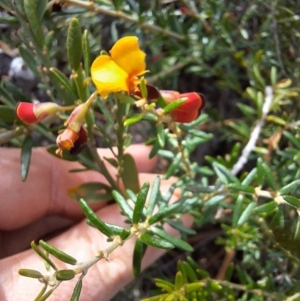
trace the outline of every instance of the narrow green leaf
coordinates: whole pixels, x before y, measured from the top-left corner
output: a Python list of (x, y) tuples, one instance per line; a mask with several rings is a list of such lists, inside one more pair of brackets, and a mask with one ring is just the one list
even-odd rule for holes
[(129, 220), (132, 220), (133, 212), (132, 208), (129, 206), (125, 198), (118, 192), (114, 190), (113, 189), (112, 194), (115, 200), (118, 204), (120, 208), (121, 209), (123, 214), (129, 218)]
[(43, 275), (38, 271), (30, 269), (21, 269), (17, 272), (22, 276), (23, 276), (31, 278), (36, 278), (38, 279), (43, 277)]
[(299, 151), (300, 149), (300, 140), (295, 137), (291, 132), (285, 131), (283, 132), (283, 136), (285, 136)]
[(52, 294), (56, 288), (54, 287), (52, 288), (38, 299), (34, 299), (37, 301), (44, 301), (48, 299)]
[(82, 102), (86, 101), (86, 99), (91, 95), (88, 95), (87, 88), (84, 84), (85, 77), (84, 76), (82, 66), (80, 63), (77, 70), (76, 69), (76, 74), (75, 76), (71, 76), (71, 80), (73, 81), (73, 84), (76, 88), (77, 93), (78, 97)]
[(275, 181), (274, 177), (270, 168), (266, 163), (262, 162), (261, 165), (261, 166), (263, 170), (267, 181), (271, 188), (275, 191), (277, 191), (277, 185)]
[(238, 183), (229, 183), (228, 186), (229, 189), (236, 190), (240, 192), (249, 193), (249, 194), (253, 194), (255, 191), (254, 187), (250, 186), (248, 186)]
[(127, 188), (126, 192), (129, 199), (134, 203), (136, 203), (137, 197), (137, 195), (132, 191), (128, 189)]
[(185, 285), (185, 292), (188, 294), (195, 292), (199, 292), (204, 285), (206, 285), (202, 282), (198, 282), (194, 283), (189, 283)]
[(291, 195), (284, 195), (282, 196), (283, 198), (286, 202), (287, 203), (293, 207), (297, 208), (295, 209), (300, 209), (300, 199)]
[(112, 115), (110, 110), (107, 108), (107, 104), (103, 100), (98, 98), (96, 103), (97, 103), (98, 106), (101, 111), (105, 117), (106, 118), (106, 122), (110, 125), (114, 125), (114, 120), (112, 119)]
[(81, 279), (77, 282), (72, 295), (70, 301), (79, 301), (79, 299), (82, 287), (82, 281)]
[(48, 51), (48, 54), (51, 49), (53, 45), (53, 43), (54, 35), (55, 35), (54, 31), (49, 31), (46, 36), (45, 39), (45, 47)]
[(129, 189), (136, 193), (138, 193), (140, 189), (139, 179), (138, 174), (138, 170), (134, 159), (130, 154), (126, 153), (123, 157), (123, 170), (121, 174), (121, 177), (124, 185), (126, 189)]
[(216, 195), (214, 196), (208, 200), (205, 204), (206, 207), (214, 206), (218, 204), (226, 198), (226, 195)]
[(274, 86), (275, 86), (275, 85), (277, 82), (277, 70), (275, 66), (272, 66), (271, 69), (270, 75), (271, 85)]
[(166, 135), (164, 127), (162, 123), (159, 123), (157, 127), (157, 140), (161, 148), (164, 148), (166, 139)]
[(148, 98), (148, 91), (146, 85), (145, 79), (143, 77), (142, 80), (140, 82), (140, 90), (143, 98), (146, 99)]
[(0, 105), (0, 120), (2, 120), (8, 123), (12, 123), (14, 122), (16, 117), (15, 116), (15, 109), (10, 106), (6, 105)]
[(174, 156), (174, 152), (168, 150), (164, 150), (162, 149), (158, 151), (158, 155), (161, 157), (169, 159), (173, 159), (175, 155)]
[(166, 222), (172, 227), (180, 232), (180, 233), (188, 235), (196, 235), (197, 233), (197, 231), (193, 229), (187, 228), (184, 225), (181, 220), (177, 220), (167, 219)]
[(79, 202), (82, 209), (85, 215), (90, 221), (100, 232), (109, 237), (112, 236), (112, 232), (108, 226), (101, 220), (99, 218), (95, 213), (82, 198), (81, 200), (80, 198)]
[(156, 156), (158, 152), (161, 148), (157, 140), (157, 137), (156, 137), (154, 142), (154, 140), (150, 141), (153, 142), (153, 147), (149, 155), (149, 159), (150, 159)]
[(149, 233), (143, 233), (139, 238), (143, 243), (156, 248), (165, 249), (173, 249), (174, 247), (174, 245), (163, 239), (154, 237), (153, 236), (148, 234)]
[(295, 190), (300, 188), (300, 179), (298, 179), (290, 183), (283, 187), (279, 190), (280, 194), (284, 195), (289, 194), (295, 192)]
[(186, 274), (189, 281), (192, 282), (198, 281), (198, 278), (193, 268), (189, 263), (184, 261), (183, 263), (182, 261), (182, 267), (185, 271)]
[(253, 211), (256, 213), (260, 214), (261, 213), (267, 213), (269, 214), (273, 212), (278, 206), (278, 205), (276, 201), (271, 201), (256, 207)]
[(152, 227), (151, 230), (154, 233), (158, 236), (164, 239), (169, 242), (176, 247), (180, 249), (188, 252), (192, 252), (193, 251), (193, 247), (189, 244), (181, 239), (178, 238), (171, 235), (165, 231), (161, 229), (156, 227)]
[(187, 98), (184, 98), (180, 99), (173, 101), (164, 107), (163, 108), (164, 112), (167, 113), (168, 113), (187, 101)]
[(36, 245), (34, 241), (31, 242), (31, 247), (44, 261), (56, 271), (58, 270), (58, 269), (52, 261), (45, 253), (41, 251), (39, 247)]
[(132, 222), (135, 224), (137, 224), (141, 220), (143, 216), (143, 212), (145, 205), (146, 200), (150, 185), (147, 181), (146, 183), (144, 183), (139, 193), (138, 194), (137, 198), (133, 212)]
[(297, 222), (294, 235), (294, 239), (299, 242), (300, 238), (300, 217), (298, 214)]
[(275, 228), (276, 229), (283, 229), (285, 225), (285, 218), (283, 212), (283, 210), (278, 206), (274, 214), (270, 223), (270, 226)]
[(159, 188), (160, 189), (161, 178), (158, 176), (157, 176), (154, 181), (152, 187), (150, 194), (149, 200), (148, 202), (146, 211), (148, 216), (150, 216), (153, 212), (155, 205), (156, 205), (159, 198), (158, 197), (160, 192)]
[(67, 37), (67, 54), (69, 63), (72, 70), (77, 71), (80, 65), (82, 57), (82, 35), (80, 25), (77, 19), (73, 18), (70, 23), (69, 25)]
[(110, 163), (113, 167), (117, 168), (118, 166), (118, 161), (114, 158), (103, 157), (106, 161)]
[(12, 97), (17, 101), (22, 101), (22, 102), (26, 101), (31, 102), (31, 99), (29, 95), (19, 87), (15, 84), (9, 81), (5, 80), (3, 82), (3, 87), (8, 91), (6, 92), (11, 93)]
[(29, 22), (32, 33), (35, 38), (35, 44), (39, 46), (40, 49), (42, 49), (44, 44), (44, 37), (42, 28), (39, 19), (38, 15), (38, 11), (37, 11), (40, 0), (24, 0), (24, 9), (27, 17), (27, 21)]
[(37, 16), (39, 20), (40, 21), (41, 21), (44, 15), (48, 1), (46, 0), (40, 0), (38, 1), (37, 2)]
[(136, 123), (143, 119), (144, 115), (145, 114), (138, 114), (140, 115), (136, 115), (125, 120), (124, 122), (124, 126), (127, 127)]
[(177, 263), (177, 269), (182, 275), (184, 283), (188, 283), (189, 282), (188, 279), (187, 273), (186, 269), (185, 269), (182, 261), (180, 259)]
[(182, 205), (182, 203), (180, 202), (176, 202), (161, 210), (151, 217), (148, 222), (149, 222), (150, 225), (162, 220), (163, 219), (167, 217), (169, 217), (173, 214), (177, 213)]
[(135, 244), (133, 256), (133, 273), (135, 277), (139, 276), (141, 269), (141, 264), (143, 257), (145, 253), (146, 247), (147, 247), (141, 240), (137, 239)]
[(69, 264), (74, 265), (77, 263), (77, 260), (73, 257), (58, 249), (48, 243), (43, 240), (40, 240), (38, 244), (42, 247), (50, 254), (62, 261)]
[(91, 60), (91, 54), (90, 45), (89, 41), (88, 30), (85, 30), (82, 37), (82, 45), (84, 64), (85, 75), (87, 78), (90, 74)]
[(253, 182), (257, 173), (257, 168), (253, 168), (247, 175), (243, 180), (241, 184), (247, 186), (251, 185)]
[(37, 58), (33, 56), (32, 52), (30, 52), (26, 49), (23, 47), (19, 47), (19, 51), (20, 55), (25, 63), (26, 63), (26, 65), (33, 73), (37, 78), (39, 78), (41, 74), (38, 71), (38, 69)]
[(263, 87), (267, 86), (266, 85), (264, 80), (261, 74), (257, 65), (254, 65), (253, 68), (253, 73), (255, 78), (259, 84)]
[(168, 292), (169, 293), (173, 293), (175, 288), (175, 285), (171, 282), (163, 279), (157, 278), (156, 277), (155, 282), (156, 286), (161, 288)]
[(249, 203), (245, 210), (244, 210), (237, 223), (237, 225), (241, 225), (243, 224), (249, 219), (252, 212), (256, 205), (256, 202), (253, 202)]
[(31, 157), (33, 145), (33, 138), (32, 140), (31, 136), (26, 136), (26, 137), (23, 143), (21, 153), (21, 176), (23, 183), (26, 179), (29, 171), (30, 165)]
[(243, 206), (242, 206), (245, 199), (245, 197), (241, 194), (240, 194), (237, 199), (235, 203), (233, 214), (232, 222), (232, 226), (235, 227), (238, 225), (238, 220), (239, 222), (240, 217), (242, 214)]
[(179, 291), (185, 283), (184, 278), (181, 272), (179, 271), (178, 271), (175, 276), (175, 290)]
[(86, 202), (97, 201), (105, 201), (112, 200), (112, 188), (109, 186), (103, 183), (93, 182), (87, 182), (89, 183), (84, 183), (78, 186), (68, 189), (68, 195), (72, 198), (78, 201), (79, 201), (80, 198), (84, 198)]
[(11, 95), (2, 85), (1, 83), (0, 85), (0, 102), (1, 102), (9, 106), (15, 107), (16, 103), (16, 102)]
[(215, 161), (212, 165), (217, 175), (221, 182), (225, 184), (229, 184), (231, 182), (235, 183), (239, 183), (239, 180), (224, 166)]
[[(124, 228), (113, 224), (107, 223), (104, 224), (109, 228), (112, 233), (112, 235), (119, 236), (124, 235), (124, 231), (128, 232), (129, 231)], [(87, 224), (88, 224), (94, 227), (94, 225), (87, 220)]]
[(52, 66), (49, 70), (57, 80), (63, 88), (64, 89), (69, 93), (70, 93), (73, 99), (74, 99), (75, 101), (76, 97), (75, 93), (68, 78), (59, 70), (53, 67)]
[(199, 125), (205, 122), (209, 118), (208, 114), (202, 113), (201, 114), (197, 119), (189, 123), (181, 124), (179, 124), (179, 128), (185, 132), (189, 132), (189, 130), (193, 130), (194, 129)]
[(175, 157), (173, 160), (173, 161), (169, 166), (167, 170), (164, 175), (164, 178), (167, 179), (171, 177), (172, 176), (174, 176), (182, 161), (182, 152), (179, 152)]
[(75, 276), (75, 274), (74, 270), (66, 269), (64, 270), (60, 270), (57, 272), (56, 272), (55, 276), (57, 280), (62, 281), (67, 281), (73, 279)]

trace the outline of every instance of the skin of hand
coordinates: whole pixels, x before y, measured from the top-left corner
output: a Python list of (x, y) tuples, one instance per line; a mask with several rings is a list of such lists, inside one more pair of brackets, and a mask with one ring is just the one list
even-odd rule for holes
[[(93, 258), (98, 251), (106, 248), (109, 244), (100, 232), (86, 224), (79, 204), (68, 197), (67, 190), (85, 182), (97, 181), (107, 183), (102, 175), (93, 171), (74, 173), (70, 173), (69, 170), (80, 167), (79, 163), (63, 161), (52, 156), (43, 148), (35, 148), (32, 153), (30, 170), (26, 182), (21, 182), (20, 167), (20, 149), (1, 148), (0, 153), (0, 189), (1, 193), (0, 204), (0, 301), (33, 301), (43, 286), (35, 279), (20, 276), (17, 271), (22, 268), (36, 269), (44, 274), (46, 272), (43, 261), (35, 252), (28, 248), (32, 240), (44, 239), (51, 244), (82, 262)], [(132, 265), (132, 257), (134, 245), (134, 239), (130, 239), (123, 246), (119, 247), (110, 254), (107, 260), (102, 260), (90, 268), (83, 280), (83, 284), (80, 301), (110, 300), (120, 289), (133, 280)], [(150, 149), (143, 145), (133, 145), (126, 150), (134, 157), (139, 171), (140, 183), (148, 182), (152, 183), (157, 175), (148, 173), (155, 167), (156, 159), (148, 159)], [(124, 226), (124, 218), (116, 204), (108, 205), (102, 202), (94, 202), (91, 206), (103, 221)], [(62, 283), (47, 300), (69, 301), (78, 277)], [(164, 253), (164, 251), (149, 247), (143, 260), (142, 269), (146, 268)], [(162, 180), (161, 190), (166, 192), (175, 179)], [(182, 220), (187, 227), (192, 225), (192, 217), (184, 215)], [(111, 157), (111, 152), (107, 149), (100, 149), (99, 154), (104, 157)], [(57, 261), (53, 259), (59, 268), (68, 268), (65, 264)], [(176, 235), (176, 231), (170, 227), (165, 229), (171, 234)], [(172, 198), (173, 202), (180, 196), (175, 193)], [(108, 164), (108, 168), (113, 174), (115, 170)]]

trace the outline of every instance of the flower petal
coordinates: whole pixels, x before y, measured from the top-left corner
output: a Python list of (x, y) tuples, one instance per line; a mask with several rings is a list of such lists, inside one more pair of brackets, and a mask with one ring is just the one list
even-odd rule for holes
[(129, 78), (144, 74), (146, 70), (145, 58), (146, 54), (140, 49), (138, 42), (138, 38), (134, 36), (128, 36), (118, 40), (114, 45), (110, 51), (111, 57), (113, 61), (129, 75)]
[(100, 55), (93, 63), (91, 67), (91, 73), (92, 79), (102, 97), (106, 98), (108, 94), (112, 92), (123, 91), (129, 92), (128, 79), (128, 74), (119, 66), (107, 55)]
[(187, 100), (178, 107), (171, 111), (170, 114), (171, 115), (173, 120), (177, 122), (184, 123), (188, 123), (198, 118), (205, 104), (205, 100), (204, 95), (194, 92), (188, 92), (190, 93), (186, 93), (180, 94), (178, 98), (187, 98)]
[(73, 147), (76, 140), (78, 139), (79, 135), (79, 134), (75, 132), (70, 129), (66, 128), (60, 135), (59, 134), (56, 140), (56, 143), (60, 150), (69, 150)]

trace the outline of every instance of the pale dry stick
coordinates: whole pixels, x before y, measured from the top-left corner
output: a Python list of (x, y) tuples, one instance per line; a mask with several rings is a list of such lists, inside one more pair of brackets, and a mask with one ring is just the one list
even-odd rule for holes
[(271, 300), (282, 301), (281, 297), (276, 295), (277, 294), (273, 293), (267, 292), (261, 289), (252, 289), (247, 287), (249, 286), (245, 285), (242, 285), (234, 283), (227, 281), (221, 280), (219, 280), (216, 282), (225, 287), (239, 291), (246, 292), (255, 296), (262, 296), (268, 298), (268, 300)]
[(284, 301), (295, 301), (299, 300), (300, 296), (300, 292), (297, 293), (283, 300)]
[[(109, 10), (109, 9), (99, 6), (95, 5), (93, 1), (70, 0), (60, 0), (59, 2), (63, 4), (67, 4), (79, 6), (87, 9), (88, 10), (101, 14), (107, 15), (113, 17), (132, 23), (143, 29), (159, 33), (165, 36), (168, 36), (177, 40), (182, 41), (186, 40), (186, 36), (178, 34), (174, 32), (167, 29), (165, 29), (156, 25), (141, 22), (138, 18), (135, 18), (125, 14), (120, 11)], [(193, 43), (195, 44), (202, 45), (199, 43)]]
[(262, 114), (261, 118), (257, 121), (255, 126), (250, 136), (250, 138), (247, 144), (244, 149), (243, 148), (242, 154), (231, 170), (232, 174), (236, 175), (237, 174), (239, 173), (247, 162), (250, 154), (253, 150), (255, 147), (266, 118), (271, 106), (273, 98), (273, 90), (271, 86), (266, 86), (265, 89), (265, 100), (262, 109)]
[(234, 249), (229, 249), (226, 253), (225, 257), (217, 274), (215, 277), (216, 280), (223, 280), (225, 277), (226, 272), (228, 268), (228, 267), (233, 260), (236, 254), (236, 250)]

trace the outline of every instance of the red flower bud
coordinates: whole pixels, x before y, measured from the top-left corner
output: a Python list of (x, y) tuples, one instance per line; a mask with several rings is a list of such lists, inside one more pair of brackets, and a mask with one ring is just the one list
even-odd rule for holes
[(188, 92), (190, 93), (185, 93), (181, 94), (176, 98), (178, 99), (183, 98), (187, 98), (187, 100), (179, 106), (170, 112), (170, 116), (171, 115), (173, 120), (177, 122), (184, 123), (188, 123), (198, 118), (205, 104), (205, 99), (203, 95), (195, 92)]
[(50, 102), (42, 103), (37, 103), (21, 102), (17, 105), (16, 110), (17, 117), (24, 123), (24, 124), (29, 125), (36, 123), (49, 116), (50, 115), (54, 114), (59, 111), (61, 107), (55, 103)]

